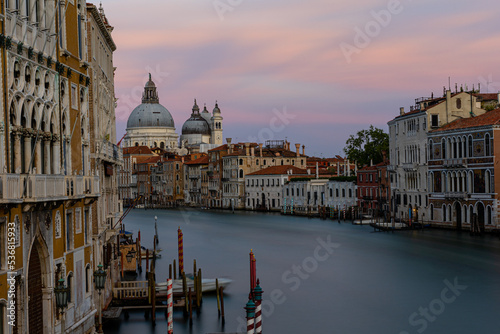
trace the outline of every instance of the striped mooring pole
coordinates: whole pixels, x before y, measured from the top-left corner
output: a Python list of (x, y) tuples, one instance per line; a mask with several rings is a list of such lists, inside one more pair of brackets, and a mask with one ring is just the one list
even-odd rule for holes
[(250, 254), (250, 291), (252, 292), (254, 289), (256, 285), (256, 262), (254, 254), (252, 248)]
[(183, 234), (179, 226), (178, 231), (178, 254), (179, 260), (179, 275), (181, 275), (184, 271), (183, 249)]
[(262, 333), (262, 323), (261, 306), (263, 290), (260, 286), (260, 282), (261, 281), (257, 280), (257, 285), (254, 290), (255, 302), (256, 309), (255, 318), (255, 333), (258, 334)]
[(167, 320), (167, 326), (168, 334), (173, 334), (173, 294), (172, 283), (172, 279), (168, 278), (170, 279), (167, 279), (167, 315), (168, 313)]
[(249, 300), (246, 305), (245, 308), (247, 315), (247, 334), (254, 334), (254, 330), (255, 312), (255, 304), (252, 299), (251, 295), (250, 294), (249, 299)]

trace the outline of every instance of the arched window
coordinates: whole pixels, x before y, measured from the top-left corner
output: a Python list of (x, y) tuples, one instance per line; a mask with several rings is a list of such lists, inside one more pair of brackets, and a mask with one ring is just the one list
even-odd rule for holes
[(242, 169), (240, 169), (239, 173), (239, 177), (242, 178), (244, 177), (244, 174)]
[(484, 142), (485, 140), (485, 156), (489, 156), (491, 155), (490, 152), (490, 138), (489, 134), (486, 134), (485, 137)]
[(434, 220), (434, 208), (432, 203), (430, 206), (430, 217), (431, 221)]
[(456, 107), (457, 109), (461, 109), (462, 107), (462, 102), (460, 98), (459, 97), (456, 101)]
[(257, 158), (256, 163), (257, 167), (259, 164), (259, 160)]
[(243, 165), (243, 159), (240, 158), (239, 160), (239, 164), (240, 166)]
[(463, 222), (466, 223), (467, 223), (468, 219), (467, 211), (467, 207), (465, 204), (463, 207)]
[(433, 140), (430, 140), (429, 143), (429, 160), (430, 160), (434, 159), (433, 154)]
[(69, 273), (67, 277), (67, 287), (68, 291), (67, 298), (67, 302), (70, 303), (73, 301), (73, 295), (72, 297), (73, 291), (73, 273)]
[(486, 223), (486, 224), (491, 225), (492, 223), (492, 211), (490, 206), (488, 206), (487, 209), (486, 214), (487, 212)]
[(333, 195), (333, 190), (331, 187), (329, 190), (330, 197), (334, 196)]
[(471, 135), (468, 138), (468, 156), (469, 158), (473, 157), (473, 139)]
[(85, 277), (85, 289), (86, 293), (88, 293), (90, 292), (91, 276), (90, 264), (87, 264), (86, 268)]
[(442, 159), (446, 159), (446, 143), (444, 137), (442, 140), (442, 148), (441, 152), (442, 150), (441, 157)]
[(445, 218), (447, 218), (446, 211), (446, 206), (444, 203), (442, 207), (443, 221), (444, 221), (448, 220)]

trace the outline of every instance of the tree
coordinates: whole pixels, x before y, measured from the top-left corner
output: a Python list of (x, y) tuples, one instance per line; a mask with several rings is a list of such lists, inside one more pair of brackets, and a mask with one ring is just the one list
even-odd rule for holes
[(383, 156), (383, 152), (388, 152), (389, 146), (389, 136), (381, 129), (376, 128), (371, 124), (369, 129), (358, 131), (356, 135), (351, 135), (346, 142), (344, 150), (348, 158), (352, 161), (357, 161), (359, 166), (368, 165), (371, 161), (374, 164), (380, 163), (384, 160)]

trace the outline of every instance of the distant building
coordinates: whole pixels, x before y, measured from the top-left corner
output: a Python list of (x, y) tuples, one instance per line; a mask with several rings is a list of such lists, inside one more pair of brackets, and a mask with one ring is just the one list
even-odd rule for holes
[(391, 173), (391, 213), (397, 218), (414, 221), (419, 220), (427, 220), (429, 216), (428, 211), (429, 207), (427, 175), (428, 167), (427, 162), (428, 152), (427, 133), (432, 130), (459, 119), (482, 115), (485, 111), (473, 93), (463, 92), (457, 92), (453, 94), (448, 90), (442, 98), (419, 98), (415, 100), (415, 106), (411, 107), (410, 111), (405, 113), (404, 108), (400, 108), (400, 115), (388, 122), (389, 131), (390, 164), (388, 168)]
[(356, 182), (338, 179), (332, 175), (323, 175), (322, 178), (316, 178), (312, 176), (308, 179), (301, 177), (291, 178), (289, 182), (284, 185), (283, 190), (283, 203), (285, 212), (318, 212), (318, 207), (330, 207), (336, 209), (347, 209), (356, 206)]
[(127, 122), (126, 135), (124, 139), (124, 147), (137, 146), (147, 146), (151, 148), (155, 147), (166, 148), (173, 150), (178, 149), (178, 135), (175, 131), (175, 126), (173, 118), (168, 110), (164, 106), (159, 103), (159, 98), (156, 86), (149, 75), (149, 79), (144, 88), (142, 99), (142, 103), (133, 110), (129, 117)]
[(246, 202), (244, 207), (248, 210), (259, 210), (278, 211), (282, 210), (283, 202), (283, 186), (289, 181), (290, 177), (295, 176), (306, 175), (308, 170), (289, 165), (280, 165), (278, 166), (271, 166), (246, 175), (245, 180)]
[(480, 230), (490, 230), (497, 229), (500, 223), (498, 217), (498, 207), (499, 199), (496, 175), (500, 175), (500, 168), (497, 163), (500, 144), (500, 108), (473, 118), (460, 119), (445, 125), (429, 133), (428, 143), (429, 149), (429, 168), (428, 172), (430, 200), (428, 221), (435, 226), (453, 228), (459, 230), (470, 230), (472, 222), (476, 221)]
[(232, 208), (241, 209), (245, 208), (245, 175), (264, 168), (271, 166), (290, 165), (302, 168), (306, 166), (307, 157), (299, 152), (300, 145), (296, 143), (296, 152), (290, 151), (290, 142), (281, 140), (266, 141), (266, 145), (253, 143), (246, 143), (232, 144), (231, 138), (227, 138), (228, 152), (222, 158), (222, 204), (223, 208)]
[(221, 112), (216, 102), (216, 104), (212, 114), (207, 110), (206, 105), (201, 113), (195, 99), (191, 116), (185, 123), (182, 128), (181, 143), (181, 147), (187, 148), (190, 153), (203, 152), (207, 152), (208, 150), (216, 147), (222, 145), (223, 138), (222, 140), (223, 133)]
[(367, 213), (376, 215), (389, 214), (390, 194), (390, 184), (389, 173), (387, 170), (388, 161), (372, 166), (367, 166), (358, 170), (357, 175), (358, 206), (362, 213)]

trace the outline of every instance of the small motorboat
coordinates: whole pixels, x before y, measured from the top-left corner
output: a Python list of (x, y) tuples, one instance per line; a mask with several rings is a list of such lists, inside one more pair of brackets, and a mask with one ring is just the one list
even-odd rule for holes
[[(202, 278), (202, 291), (203, 293), (216, 291), (216, 279), (206, 279)], [(182, 279), (173, 280), (172, 285), (173, 293), (183, 293), (183, 284)], [(218, 282), (219, 288), (221, 287), (225, 288), (233, 281), (227, 278), (218, 278)], [(158, 292), (167, 292), (167, 282), (161, 282), (156, 284), (156, 288)], [(194, 288), (194, 278), (192, 274), (186, 274), (186, 279), (187, 287)]]
[[(141, 257), (142, 259), (146, 259), (147, 253), (147, 249), (143, 246), (141, 246)], [(163, 250), (161, 249), (157, 249), (156, 252), (156, 258), (161, 258), (161, 254), (159, 253)], [(149, 250), (149, 259), (152, 259), (153, 257), (153, 250)]]

